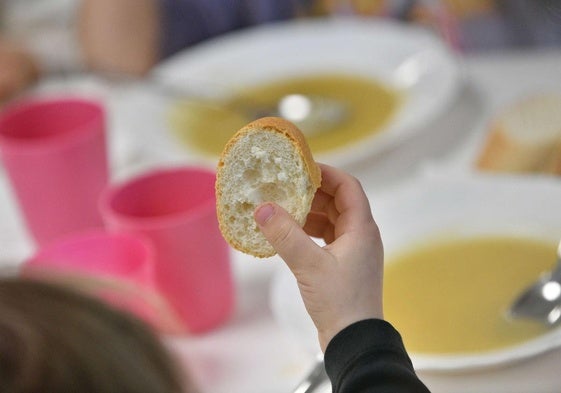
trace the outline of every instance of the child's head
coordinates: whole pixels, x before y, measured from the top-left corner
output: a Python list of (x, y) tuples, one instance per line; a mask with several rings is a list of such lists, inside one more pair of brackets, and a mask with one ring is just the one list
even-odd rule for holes
[(13, 278), (2, 278), (0, 282), (0, 392), (21, 393), (46, 392), (92, 392), (178, 393), (184, 392), (179, 374), (169, 354), (152, 331), (141, 322), (94, 299), (66, 288), (43, 282)]

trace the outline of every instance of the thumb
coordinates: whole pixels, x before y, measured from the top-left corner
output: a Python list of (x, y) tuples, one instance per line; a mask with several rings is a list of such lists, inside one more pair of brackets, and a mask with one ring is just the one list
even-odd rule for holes
[(322, 248), (314, 242), (288, 212), (278, 205), (273, 203), (265, 203), (257, 207), (254, 213), (254, 217), (259, 228), (265, 237), (293, 272), (303, 266), (320, 257), (323, 252)]

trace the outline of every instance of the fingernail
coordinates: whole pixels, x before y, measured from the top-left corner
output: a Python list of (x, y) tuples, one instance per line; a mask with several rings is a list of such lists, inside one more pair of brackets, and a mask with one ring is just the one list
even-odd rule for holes
[(274, 208), (271, 204), (267, 203), (262, 205), (256, 210), (254, 215), (256, 222), (260, 225), (265, 225), (268, 220), (273, 216), (274, 212)]

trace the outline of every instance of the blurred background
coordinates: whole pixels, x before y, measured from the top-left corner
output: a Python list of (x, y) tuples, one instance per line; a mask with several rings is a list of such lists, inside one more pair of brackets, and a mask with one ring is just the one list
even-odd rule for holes
[[(96, 0), (6, 0), (1, 3), (0, 70), (0, 101), (4, 104), (32, 91), (80, 91), (114, 97), (118, 92), (143, 87), (146, 94), (160, 94), (159, 105), (166, 98), (176, 102), (189, 101), (190, 105), (179, 106), (168, 100), (166, 113), (153, 113), (152, 117), (165, 116), (154, 128), (165, 126), (167, 131), (132, 132), (152, 141), (133, 144), (129, 128), (149, 128), (143, 120), (131, 126), (132, 116), (122, 121), (124, 109), (118, 111), (111, 149), (120, 151), (111, 155), (119, 172), (147, 148), (162, 145), (163, 154), (169, 157), (174, 144), (182, 144), (185, 151), (179, 154), (180, 160), (211, 153), (212, 162), (232, 131), (216, 131), (217, 119), (228, 122), (231, 129), (259, 115), (278, 114), (277, 101), (292, 90), (306, 92), (330, 87), (301, 86), (298, 76), (337, 74), (341, 62), (339, 74), (374, 77), (388, 96), (385, 113), (398, 117), (391, 109), (390, 96), (406, 84), (420, 85), (419, 75), (441, 72), (433, 63), (456, 62), (446, 66), (449, 73), (461, 73), (438, 83), (448, 90), (442, 101), (449, 105), (459, 93), (474, 107), (487, 98), (485, 93), (476, 92), (465, 66), (472, 59), (518, 56), (529, 57), (531, 53), (555, 53), (560, 43), (559, 21), (561, 10), (556, 1), (490, 0), (448, 1), (364, 0), (330, 1), (294, 0), (280, 1)], [(254, 79), (240, 76), (241, 71), (233, 65), (219, 69), (212, 66), (208, 47), (224, 52), (223, 61), (237, 61), (226, 42), (231, 37), (253, 41), (252, 30), (267, 31), (270, 26), (302, 24), (313, 21), (349, 20), (368, 22), (375, 28), (389, 22), (388, 28), (414, 36), (417, 31), (424, 38), (414, 39), (406, 37), (391, 48), (381, 46), (365, 47), (365, 56), (341, 52), (343, 45), (334, 41), (332, 51), (340, 51), (321, 70), (310, 65), (293, 72), (282, 56), (306, 56), (306, 49), (295, 40), (295, 47), (279, 52), (277, 64), (262, 64), (261, 47), (255, 46), (255, 61), (249, 64)], [(361, 130), (348, 124), (338, 129), (354, 130), (350, 137), (339, 135), (329, 139), (326, 132), (311, 142), (320, 151), (344, 156), (342, 139), (363, 140), (373, 129), (390, 128), (389, 118), (371, 116)], [(424, 47), (427, 33), (435, 37), (441, 59), (435, 61)], [(214, 130), (218, 135), (215, 139), (186, 131), (201, 127)], [(342, 40), (348, 34), (351, 43), (357, 41), (352, 35), (366, 36), (369, 32), (356, 32), (350, 27), (337, 36)], [(434, 106), (424, 118), (434, 120), (444, 106), (439, 102), (425, 104)], [(319, 155), (322, 160), (336, 164), (357, 164), (358, 159), (341, 160)], [(448, 135), (432, 150), (448, 151), (452, 146), (444, 142), (455, 137)], [(394, 54), (393, 64), (381, 65), (382, 51)], [(401, 80), (396, 82), (384, 69), (399, 68)], [(352, 81), (331, 81), (331, 89), (344, 90), (341, 85)], [(375, 158), (378, 149), (370, 147), (370, 151), (356, 157)], [(411, 129), (427, 125), (410, 115), (415, 124), (403, 127)], [(271, 45), (280, 46), (285, 40), (276, 41), (275, 33), (271, 33)], [(529, 95), (528, 89), (519, 81), (520, 95)], [(405, 60), (410, 53), (418, 57), (405, 65)], [(493, 112), (508, 103), (491, 104)], [(519, 77), (536, 79), (527, 70)], [(173, 139), (153, 137), (162, 134), (173, 134)], [(154, 112), (154, 100), (143, 109)], [(372, 107), (383, 109), (384, 103), (379, 100)], [(475, 116), (466, 115), (468, 122), (475, 122)], [(361, 67), (344, 63), (363, 62)], [(201, 67), (211, 67), (211, 71), (201, 72)], [(131, 100), (140, 100), (138, 91)], [(245, 56), (236, 46), (237, 56)], [(407, 172), (413, 167), (401, 164)], [(466, 104), (457, 104), (465, 112)], [(313, 56), (323, 56), (319, 49)], [(419, 48), (404, 49), (417, 44)], [(279, 27), (277, 37), (284, 32)], [(354, 110), (360, 106), (350, 103)]]
[[(306, 134), (316, 159), (343, 168), (362, 181), (380, 224), (389, 259), (433, 233), (520, 235), (545, 242), (549, 253), (519, 282), (530, 283), (555, 261), (554, 248), (561, 234), (561, 110), (561, 2), (554, 0), (0, 0), (0, 111), (28, 98), (76, 95), (98, 100), (106, 111), (110, 182), (120, 182), (161, 166), (184, 165), (214, 169), (223, 145), (240, 126), (262, 115), (280, 115), (297, 123)], [(230, 249), (237, 297), (233, 317), (206, 334), (166, 337), (166, 341), (204, 393), (287, 393), (300, 381), (315, 359), (315, 338), (289, 276), (279, 260), (259, 261)], [(498, 353), (450, 357), (412, 356), (420, 375), (433, 392), (555, 392), (561, 384), (557, 369), (561, 356), (561, 332), (546, 331), (537, 343)], [(0, 166), (0, 266), (16, 268), (37, 249), (22, 216), (4, 166)], [(474, 278), (476, 268), (452, 275)], [(412, 297), (399, 287), (391, 292)], [(503, 282), (497, 275), (491, 287)], [(509, 269), (496, 264), (495, 272)], [(481, 263), (482, 275), (490, 274)]]
[(454, 50), (463, 53), (554, 47), (560, 44), (559, 17), (561, 11), (557, 2), (545, 0), (530, 1), (516, 0), (493, 1), (489, 0), (444, 1), (430, 0), (417, 1), (397, 0), (390, 1), (374, 0), (338, 1), (334, 0), (242, 1), (223, 1), (121, 0), (117, 1), (57, 0), (4, 0), (1, 5), (2, 47), (2, 81), (1, 98), (5, 100), (42, 78), (65, 72), (91, 72), (115, 74), (144, 75), (160, 62), (186, 48), (219, 35), (265, 23), (300, 18), (355, 16), (361, 18), (389, 18), (428, 27), (438, 32)]

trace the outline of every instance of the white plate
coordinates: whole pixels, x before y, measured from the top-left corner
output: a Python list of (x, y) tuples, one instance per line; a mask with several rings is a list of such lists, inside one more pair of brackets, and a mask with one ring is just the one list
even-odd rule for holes
[[(264, 25), (232, 33), (207, 41), (177, 55), (160, 66), (155, 72), (155, 77), (166, 84), (202, 91), (211, 89), (215, 95), (225, 87), (237, 89), (289, 76), (323, 72), (342, 72), (371, 77), (404, 92), (405, 100), (384, 131), (340, 149), (317, 155), (318, 160), (334, 165), (341, 166), (380, 152), (412, 135), (445, 110), (455, 97), (460, 83), (460, 72), (454, 57), (443, 42), (435, 34), (421, 28), (384, 20), (340, 19), (336, 18), (286, 22)], [(169, 140), (151, 142), (170, 148)], [(197, 155), (196, 150), (183, 153)]]
[[(384, 195), (369, 193), (375, 217), (381, 230), (386, 256), (417, 242), (443, 234), (463, 236), (494, 234), (528, 236), (554, 242), (561, 236), (561, 182), (554, 178), (498, 177), (473, 177), (451, 179), (440, 177), (422, 178)], [(557, 328), (535, 339), (504, 349), (469, 355), (421, 356), (414, 353), (410, 354), (416, 369), (420, 371), (456, 371), (503, 365), (531, 357), (557, 347), (561, 346), (561, 328)], [(305, 310), (293, 277), (286, 267), (281, 266), (275, 277), (271, 290), (271, 307), (278, 322), (305, 348), (315, 354), (318, 350), (316, 332)]]

